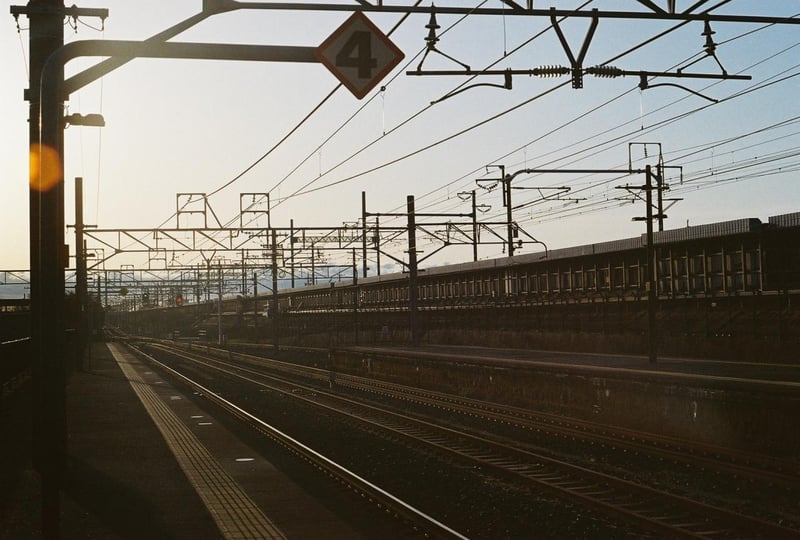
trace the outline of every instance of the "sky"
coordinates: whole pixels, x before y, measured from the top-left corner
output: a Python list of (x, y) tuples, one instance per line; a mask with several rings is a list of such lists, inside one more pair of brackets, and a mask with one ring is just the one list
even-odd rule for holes
[[(587, 51), (583, 66), (609, 64), (625, 70), (744, 74), (752, 76), (750, 82), (656, 78), (641, 92), (637, 76), (610, 78), (585, 76), (583, 89), (571, 89), (568, 77), (540, 78), (514, 74), (511, 91), (481, 83), (503, 84), (502, 76), (407, 76), (407, 70), (459, 70), (463, 67), (524, 70), (569, 63), (548, 18), (512, 16), (483, 16), (438, 15), (437, 49), (422, 60), (429, 15), (369, 14), (370, 20), (386, 33), (400, 23), (390, 38), (406, 57), (370, 94), (359, 101), (321, 64), (136, 59), (70, 96), (66, 113), (103, 114), (104, 128), (70, 126), (65, 133), (66, 221), (74, 223), (74, 177), (84, 178), (85, 221), (102, 229), (175, 228), (178, 193), (205, 193), (221, 223), (239, 223), (240, 193), (270, 193), (272, 226), (337, 227), (360, 219), (362, 190), (370, 213), (403, 213), (407, 195), (415, 195), (417, 213), (462, 214), (472, 210), (461, 193), (476, 190), (478, 203), (489, 208), (480, 219), (497, 222), (506, 219), (499, 187), (490, 188), (501, 164), (509, 174), (528, 168), (622, 169), (656, 164), (660, 148), (670, 188), (667, 228), (800, 211), (800, 26), (713, 22), (716, 59), (704, 53), (703, 24), (601, 18)], [(520, 174), (512, 181), (513, 218), (526, 233), (552, 249), (634, 236), (643, 233), (644, 204), (617, 186), (643, 184), (641, 174)], [(7, 14), (0, 27), (3, 75), (0, 85), (0, 176), (4, 191), (0, 207), (0, 271), (28, 268), (28, 109), (22, 97), (28, 81), (28, 19)], [(349, 13), (248, 9), (212, 16), (172, 41), (317, 47), (345, 20)], [(79, 6), (109, 8), (107, 21), (84, 17), (65, 26), (66, 40), (143, 40), (201, 11), (200, 0), (151, 1), (85, 0)], [(714, 13), (794, 17), (800, 13), (798, 0), (731, 0)], [(633, 0), (556, 1), (533, 4), (539, 8), (647, 11)], [(559, 23), (573, 51), (579, 51), (590, 19), (571, 18)], [(443, 264), (472, 260), (471, 246), (451, 246), (436, 253), (425, 264)], [(146, 265), (141, 256), (119, 255), (105, 262), (108, 269)], [(501, 7), (500, 1), (437, 1), (436, 6)], [(480, 245), (480, 259), (504, 256), (504, 245)], [(67, 77), (86, 68), (98, 59), (77, 59), (66, 66)], [(431, 253), (439, 246), (421, 232), (419, 249)], [(197, 264), (200, 255), (177, 254), (179, 264)], [(249, 227), (266, 227), (264, 216), (252, 212)], [(405, 245), (399, 240), (386, 248), (402, 259)], [(380, 225), (404, 226), (405, 218), (385, 218)], [(518, 253), (541, 251), (541, 244), (525, 243)], [(395, 0), (386, 5), (411, 5), (411, 0)], [(75, 249), (72, 228), (64, 236)], [(199, 217), (185, 214), (183, 227)], [(696, 3), (677, 0), (678, 10)], [(680, 84), (696, 93), (658, 83)], [(349, 260), (349, 252), (329, 256)], [(482, 84), (447, 96), (472, 84)]]

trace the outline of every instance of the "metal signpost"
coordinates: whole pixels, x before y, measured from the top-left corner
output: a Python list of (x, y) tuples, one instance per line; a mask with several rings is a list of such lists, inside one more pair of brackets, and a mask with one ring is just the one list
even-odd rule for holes
[(349, 18), (316, 49), (315, 56), (323, 64), (359, 99), (365, 97), (404, 57), (403, 52), (391, 42), (387, 36), (360, 12), (356, 12)]

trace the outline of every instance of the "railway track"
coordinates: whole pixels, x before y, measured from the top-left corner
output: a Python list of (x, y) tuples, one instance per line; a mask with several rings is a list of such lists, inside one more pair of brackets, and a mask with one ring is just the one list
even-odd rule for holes
[[(780, 538), (795, 538), (800, 532), (762, 519), (652, 488), (534, 452), (502, 439), (475, 434), (460, 428), (443, 426), (383, 407), (344, 397), (337, 393), (320, 390), (320, 386), (333, 384), (438, 408), (465, 415), (480, 416), (485, 420), (530, 429), (542, 429), (548, 423), (532, 417), (529, 411), (517, 410), (430, 392), (343, 375), (331, 376), (330, 372), (237, 354), (231, 359), (205, 358), (172, 349), (168, 352), (181, 356), (186, 361), (201, 362), (207, 367), (247, 381), (251, 384), (265, 385), (344, 417), (383, 436), (483, 471), (534, 490), (549, 492), (633, 524), (637, 527), (670, 537), (707, 538), (733, 538), (745, 534), (749, 537)], [(574, 437), (577, 433), (612, 446), (646, 446), (648, 452), (676, 453), (674, 446), (663, 448), (652, 442), (646, 444), (639, 440), (618, 439), (607, 433), (597, 433), (580, 426), (560, 426), (550, 418), (549, 430)], [(736, 469), (753, 477), (773, 477), (788, 481), (781, 471), (753, 469), (744, 464), (722, 462), (726, 470)], [(705, 462), (714, 461), (708, 456), (699, 456)], [(264, 373), (267, 365), (272, 374)]]
[[(612, 426), (480, 400), (351, 375), (335, 373), (335, 382), (337, 386), (442, 411), (459, 414), (472, 419), (479, 418), (493, 423), (597, 446), (670, 462), (716, 474), (800, 492), (800, 463), (708, 444)], [(224, 352), (226, 356), (260, 369), (265, 369), (306, 380), (327, 381), (331, 378), (330, 371), (273, 360), (248, 354)]]
[(250, 426), (279, 445), (307, 462), (328, 476), (367, 499), (380, 509), (402, 520), (426, 537), (466, 539), (463, 535), (362, 477), (356, 474), (250, 413), (235, 403), (223, 397), (177, 370), (160, 361), (141, 349), (133, 346), (135, 352), (201, 394), (207, 399)]

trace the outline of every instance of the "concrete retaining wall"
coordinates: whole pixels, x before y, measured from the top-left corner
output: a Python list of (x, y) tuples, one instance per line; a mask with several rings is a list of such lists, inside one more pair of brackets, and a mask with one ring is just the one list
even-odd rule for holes
[(406, 356), (389, 353), (368, 353), (350, 350), (336, 350), (332, 354), (334, 368), (338, 371), (533, 409), (613, 425), (710, 443), (715, 445), (752, 450), (775, 456), (798, 458), (800, 450), (800, 393), (772, 390), (742, 384), (702, 382), (677, 374), (634, 375), (625, 373), (601, 376), (584, 367), (571, 366), (523, 367), (507, 365), (490, 365), (435, 358), (428, 355)]

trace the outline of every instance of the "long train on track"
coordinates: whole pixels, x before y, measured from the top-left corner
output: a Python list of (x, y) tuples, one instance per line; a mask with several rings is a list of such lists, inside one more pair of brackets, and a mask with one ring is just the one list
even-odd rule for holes
[[(493, 306), (532, 305), (636, 300), (646, 298), (647, 271), (646, 239), (644, 234), (638, 237), (580, 246), (518, 256), (428, 268), (418, 274), (418, 308), (424, 310), (483, 308)], [(800, 290), (800, 212), (770, 217), (767, 222), (752, 218), (680, 228), (654, 233), (658, 296), (661, 300), (787, 293)], [(406, 273), (394, 273), (359, 279), (357, 284), (338, 282), (279, 291), (279, 309), (281, 313), (307, 313), (325, 311), (384, 311), (407, 310), (409, 305), (409, 279)]]

